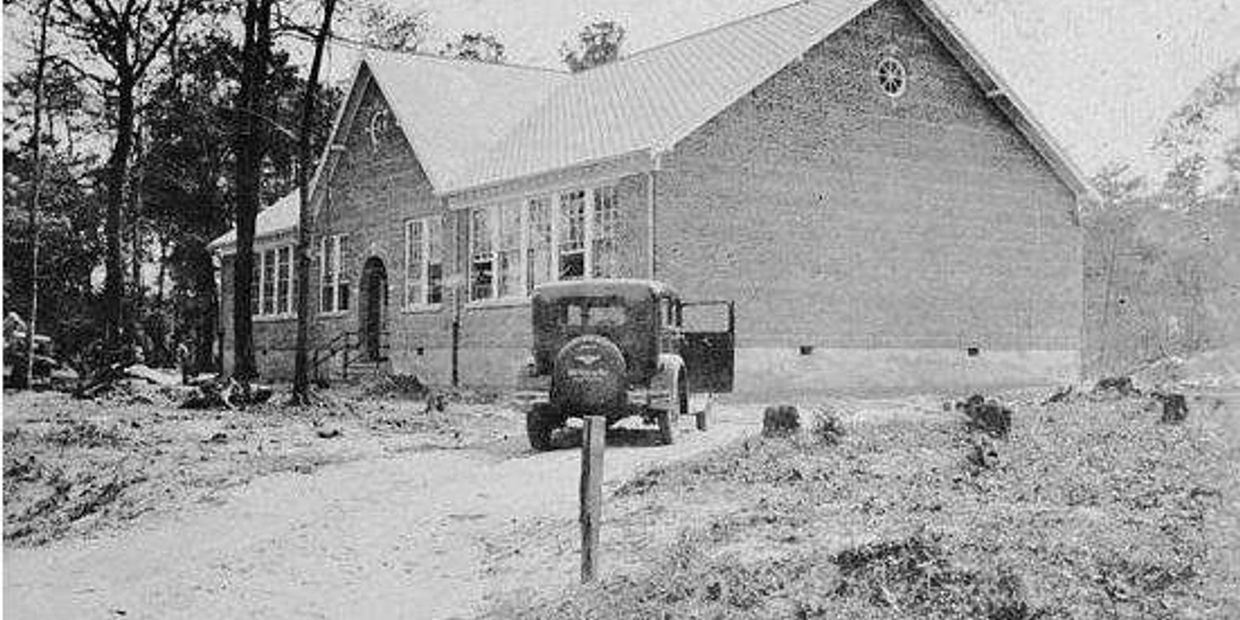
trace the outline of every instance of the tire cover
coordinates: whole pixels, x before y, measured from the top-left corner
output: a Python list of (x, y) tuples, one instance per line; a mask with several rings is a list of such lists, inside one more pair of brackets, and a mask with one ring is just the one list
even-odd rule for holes
[(551, 400), (562, 408), (570, 408), (580, 415), (595, 413), (606, 413), (607, 409), (621, 405), (626, 394), (625, 383), (625, 360), (619, 348), (611, 341), (601, 336), (585, 335), (573, 339), (560, 350), (555, 359), (551, 383)]

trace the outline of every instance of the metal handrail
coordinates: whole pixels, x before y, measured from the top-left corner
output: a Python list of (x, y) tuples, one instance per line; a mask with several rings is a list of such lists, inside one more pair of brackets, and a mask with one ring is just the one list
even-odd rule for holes
[[(321, 347), (317, 347), (312, 363), (312, 370), (316, 376), (322, 364), (338, 354), (342, 354), (342, 373), (346, 380), (348, 376), (348, 372), (351, 362), (356, 362), (357, 358), (351, 359), (350, 353), (361, 349), (363, 345), (363, 333), (359, 331), (345, 331), (338, 334)], [(380, 351), (390, 351), (389, 330), (379, 332), (380, 341), (379, 346)], [(382, 355), (381, 359), (387, 357)]]
[[(313, 375), (317, 377), (322, 364), (330, 359), (343, 350), (347, 351), (350, 347), (349, 339), (352, 333), (347, 331), (336, 335), (324, 345), (316, 348), (311, 364), (311, 370)], [(344, 347), (339, 346), (344, 340)]]

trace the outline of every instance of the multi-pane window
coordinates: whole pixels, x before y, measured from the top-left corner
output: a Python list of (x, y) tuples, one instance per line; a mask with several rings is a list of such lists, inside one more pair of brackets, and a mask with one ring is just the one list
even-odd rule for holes
[(425, 222), (421, 220), (411, 220), (406, 222), (405, 229), (405, 288), (404, 307), (409, 308), (425, 303), (426, 289), (425, 273), (426, 269), (426, 257), (425, 244), (427, 240), (425, 233)]
[(322, 236), (320, 243), (320, 311), (325, 313), (346, 311), (349, 309), (350, 295), (349, 280), (347, 275), (348, 255), (347, 236), (338, 234)]
[(261, 289), (262, 293), (261, 314), (266, 315), (270, 315), (275, 313), (275, 250), (268, 250), (262, 253), (262, 263), (261, 276), (262, 282)]
[(254, 269), (251, 284), (251, 311), (254, 316), (285, 316), (293, 313), (292, 295), (292, 246), (287, 245), (262, 251), (254, 254)]
[(276, 255), (277, 260), (276, 277), (276, 309), (278, 313), (290, 313), (292, 309), (292, 293), (293, 289), (292, 278), (292, 246), (285, 246), (277, 250)]
[(524, 296), (524, 290), (521, 284), (522, 206), (518, 201), (501, 205), (495, 209), (496, 230), (495, 234), (496, 246), (496, 277), (495, 296), (499, 298)]
[(471, 278), (470, 299), (475, 301), (494, 298), (519, 297), (524, 295), (522, 252), (524, 233), (523, 205), (518, 202), (493, 205), (473, 209), (470, 216)]
[(558, 280), (582, 279), (585, 275), (586, 235), (586, 192), (581, 189), (560, 194), (559, 261)]
[(587, 190), (575, 189), (528, 199), (474, 208), (468, 214), (470, 256), (469, 297), (471, 301), (524, 297), (539, 284), (559, 280), (620, 277), (623, 273), (619, 206), (615, 186), (604, 186)]
[(426, 304), (438, 304), (443, 302), (443, 255), (442, 244), (443, 234), (442, 221), (438, 217), (426, 220), (427, 274), (427, 291)]
[(620, 253), (620, 245), (618, 235), (619, 214), (615, 186), (609, 186), (596, 189), (593, 195), (593, 224), (591, 232), (592, 256), (591, 277), (600, 278), (612, 278), (621, 276)]
[(552, 265), (552, 240), (551, 200), (549, 196), (532, 198), (526, 203), (527, 227), (527, 255), (526, 263), (527, 271), (526, 282), (527, 292), (531, 292), (536, 285), (552, 281), (553, 272)]
[(491, 298), (493, 294), (494, 264), (492, 214), (492, 207), (475, 208), (471, 213), (470, 222), (470, 300), (479, 300)]
[(405, 290), (404, 307), (409, 308), (442, 303), (442, 254), (441, 247), (442, 227), (439, 218), (424, 218), (407, 221), (405, 227)]

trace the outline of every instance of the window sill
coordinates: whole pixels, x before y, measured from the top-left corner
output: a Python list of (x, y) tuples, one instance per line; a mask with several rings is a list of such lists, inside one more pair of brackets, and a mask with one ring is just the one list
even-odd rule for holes
[(321, 318), (340, 318), (345, 317), (349, 314), (349, 310), (338, 310), (340, 311), (323, 312), (319, 312), (317, 316)]
[(424, 314), (438, 312), (443, 308), (443, 303), (436, 303), (434, 304), (421, 304), (409, 306), (402, 308), (401, 312), (405, 314)]
[(482, 309), (512, 307), (527, 306), (530, 304), (530, 297), (511, 297), (513, 298), (491, 299), (467, 302), (464, 307), (467, 309)]
[(292, 320), (297, 318), (295, 313), (284, 313), (282, 314), (258, 315), (252, 315), (252, 322), (256, 323), (277, 322)]

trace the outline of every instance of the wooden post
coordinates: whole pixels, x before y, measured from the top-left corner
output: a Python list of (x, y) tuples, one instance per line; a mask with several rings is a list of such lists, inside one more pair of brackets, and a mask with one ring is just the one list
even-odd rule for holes
[(582, 536), (581, 553), (581, 583), (593, 582), (597, 573), (599, 533), (602, 503), (601, 489), (603, 476), (606, 421), (603, 416), (586, 416), (584, 420), (582, 447), (582, 464), (580, 484), (580, 519)]

